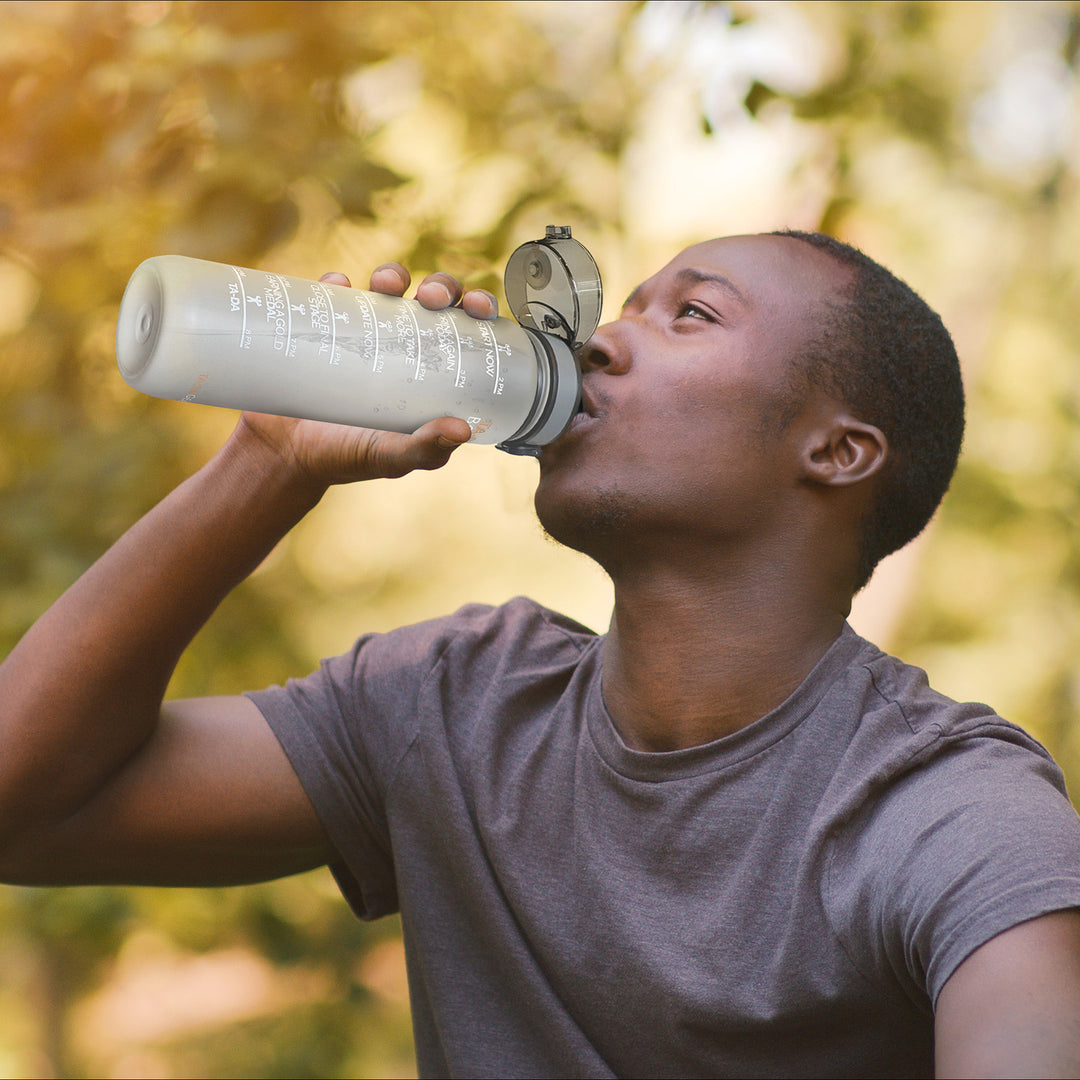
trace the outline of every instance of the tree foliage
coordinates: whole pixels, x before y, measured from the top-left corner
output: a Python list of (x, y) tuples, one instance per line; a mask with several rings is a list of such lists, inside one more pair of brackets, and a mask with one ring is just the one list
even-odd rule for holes
[[(0, 571), (0, 649), (10, 649), (32, 621), (122, 530), (201, 461), (227, 430), (228, 416), (137, 396), (118, 380), (112, 348), (116, 311), (128, 275), (143, 258), (170, 251), (310, 276), (400, 259), (419, 273), (439, 267), (496, 290), (507, 252), (551, 222), (571, 222), (596, 253), (617, 300), (681, 244), (726, 229), (821, 227), (861, 246), (909, 279), (942, 312), (960, 344), (971, 406), (966, 455), (947, 505), (907, 568), (892, 608), (892, 643), (950, 694), (983, 697), (1045, 740), (1080, 783), (1080, 541), (1080, 381), (1077, 377), (1080, 226), (1077, 65), (1080, 7), (1074, 3), (660, 3), (63, 1), (0, 4)], [(323, 872), (247, 890), (0, 890), (0, 1070), (6, 1075), (383, 1076), (413, 1068), (395, 924), (357, 924)], [(571, 598), (586, 591), (581, 570), (521, 531), (528, 505), (528, 464), (474, 451), (440, 475), (330, 499), (216, 615), (182, 661), (173, 694), (231, 693), (300, 673), (361, 630), (435, 613), (456, 601), (547, 589)], [(357, 544), (353, 529), (376, 519), (385, 529)], [(210, 1009), (216, 984), (228, 987), (230, 1008)], [(148, 1020), (136, 1005), (144, 998), (159, 1003)]]

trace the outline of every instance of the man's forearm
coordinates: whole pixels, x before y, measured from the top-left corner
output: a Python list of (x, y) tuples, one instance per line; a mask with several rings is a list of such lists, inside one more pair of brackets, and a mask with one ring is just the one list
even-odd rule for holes
[[(0, 668), (0, 872), (9, 880), (249, 881), (318, 864), (328, 850), (324, 833), (280, 746), (247, 701), (236, 696), (160, 707), (169, 678), (184, 648), (229, 591), (254, 569), (280, 539), (320, 498), (329, 485), (405, 475), (414, 470), (440, 469), (472, 433), (464, 419), (435, 418), (410, 435), (246, 413), (223, 452), (133, 527), (39, 620)], [(458, 301), (475, 317), (494, 318), (498, 309), (488, 294), (466, 293), (446, 275), (434, 275), (416, 290), (421, 302), (437, 308)], [(389, 263), (371, 277), (374, 289), (401, 296), (410, 282), (406, 270)], [(71, 874), (54, 872), (57, 859), (73, 866)]]
[(226, 595), (263, 560), (280, 538), (317, 502), (325, 488), (288, 466), (274, 449), (243, 425), (213, 460), (137, 523), (42, 616), (0, 668), (0, 840), (26, 825), (59, 820), (78, 809), (136, 752), (153, 730), (169, 678), (184, 648)]

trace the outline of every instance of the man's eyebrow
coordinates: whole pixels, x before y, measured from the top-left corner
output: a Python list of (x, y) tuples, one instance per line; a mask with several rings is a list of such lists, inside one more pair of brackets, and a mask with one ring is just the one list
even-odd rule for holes
[[(750, 303), (746, 297), (731, 280), (724, 275), (695, 268), (685, 268), (677, 272), (676, 276), (680, 281), (695, 283), (712, 283), (718, 285), (743, 306), (749, 307)], [(645, 282), (634, 288), (623, 303), (622, 308), (630, 306), (649, 282)]]
[(732, 281), (724, 275), (695, 268), (685, 268), (676, 273), (679, 279), (696, 283), (711, 283), (719, 285), (743, 306), (750, 306), (748, 300)]

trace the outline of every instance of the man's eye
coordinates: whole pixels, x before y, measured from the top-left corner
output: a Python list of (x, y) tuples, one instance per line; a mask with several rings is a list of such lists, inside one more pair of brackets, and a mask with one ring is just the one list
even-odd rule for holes
[(715, 316), (711, 311), (695, 302), (686, 302), (679, 309), (678, 316), (705, 320), (708, 321), (715, 321)]

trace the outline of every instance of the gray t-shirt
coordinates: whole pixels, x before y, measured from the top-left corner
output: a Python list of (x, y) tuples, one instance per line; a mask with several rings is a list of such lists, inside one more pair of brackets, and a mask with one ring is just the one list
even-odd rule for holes
[(252, 695), (284, 747), (341, 857), (333, 870), (358, 916), (402, 913), (419, 1064), (423, 1076), (932, 1076), (932, 1002), (955, 967), (980, 943), (1023, 920), (1080, 903), (1080, 826), (1057, 768), (1037, 742), (981, 705), (959, 705), (928, 689), (924, 675), (845, 630), (797, 691), (776, 710), (738, 733), (697, 748), (666, 753), (639, 753), (623, 744), (603, 705), (600, 684), (602, 637), (520, 598), (499, 608), (470, 606), (447, 618), (362, 640), (307, 679)]

